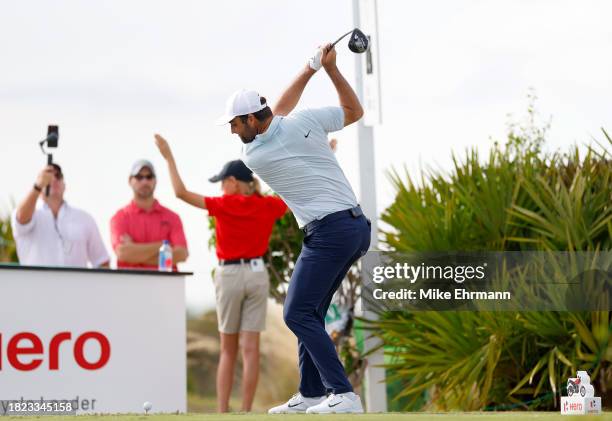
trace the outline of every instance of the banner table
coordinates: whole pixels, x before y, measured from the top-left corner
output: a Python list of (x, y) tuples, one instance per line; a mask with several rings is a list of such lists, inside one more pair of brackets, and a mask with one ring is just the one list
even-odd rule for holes
[(151, 412), (186, 412), (186, 336), (185, 277), (191, 273), (128, 270), (94, 269), (0, 265), (0, 415), (5, 414), (8, 400), (31, 401), (69, 400), (78, 413), (112, 413), (143, 412), (144, 401), (152, 404)]

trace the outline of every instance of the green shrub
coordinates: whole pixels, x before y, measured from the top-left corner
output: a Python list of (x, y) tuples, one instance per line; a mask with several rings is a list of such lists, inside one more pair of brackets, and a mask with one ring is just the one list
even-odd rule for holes
[(12, 229), (10, 221), (10, 215), (0, 216), (0, 262), (7, 262), (14, 263), (18, 262), (18, 259), (16, 249), (16, 245), (13, 236)]
[[(565, 154), (542, 152), (546, 130), (530, 126), (519, 131), (512, 130), (505, 145), (495, 145), (483, 163), (475, 150), (467, 151), (462, 161), (453, 155), (454, 167), (450, 173), (423, 172), (418, 184), (406, 173), (391, 172), (390, 178), (397, 192), (395, 200), (380, 216), (389, 228), (382, 232), (383, 243), (391, 250), (401, 252), (429, 251), (580, 250), (610, 250), (612, 238), (612, 162), (604, 146), (588, 147), (582, 156), (577, 148)], [(566, 379), (574, 376), (577, 369), (588, 370), (598, 392), (606, 394), (612, 385), (612, 344), (609, 339), (612, 326), (609, 312), (573, 313), (563, 312), (390, 312), (381, 314), (378, 321), (369, 324), (369, 329), (383, 341), (389, 362), (387, 366), (388, 381), (402, 383), (401, 391), (393, 398), (402, 402), (402, 409), (473, 410), (522, 408), (554, 409)], [(604, 130), (607, 143), (612, 141)]]

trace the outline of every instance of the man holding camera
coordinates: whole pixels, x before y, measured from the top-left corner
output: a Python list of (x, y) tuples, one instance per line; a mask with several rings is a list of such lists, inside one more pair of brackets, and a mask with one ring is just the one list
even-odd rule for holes
[(85, 211), (72, 207), (64, 200), (65, 182), (61, 167), (56, 164), (50, 164), (42, 170), (27, 195), (12, 214), (12, 226), (17, 248), (17, 253), (21, 264), (26, 265), (83, 267), (109, 267), (109, 256), (105, 248), (97, 226), (92, 216)]

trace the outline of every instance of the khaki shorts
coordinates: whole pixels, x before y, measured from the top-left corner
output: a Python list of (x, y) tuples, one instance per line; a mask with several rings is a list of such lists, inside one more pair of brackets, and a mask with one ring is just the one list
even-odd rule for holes
[(269, 276), (266, 269), (260, 272), (254, 272), (249, 263), (236, 264), (220, 266), (216, 268), (213, 279), (216, 295), (216, 306), (218, 322), (218, 330), (223, 333), (232, 334), (242, 331), (260, 332), (265, 330), (265, 324), (267, 308), (267, 302), (269, 291)]

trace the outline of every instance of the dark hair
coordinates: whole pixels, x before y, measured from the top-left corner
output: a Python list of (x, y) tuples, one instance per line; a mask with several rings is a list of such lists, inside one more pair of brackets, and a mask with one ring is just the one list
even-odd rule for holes
[(53, 164), (49, 164), (53, 167), (55, 171), (56, 178), (59, 180), (63, 179), (63, 173), (61, 168), (58, 164), (54, 163), (51, 163)]
[[(255, 118), (260, 122), (261, 122), (272, 116), (272, 112), (269, 106), (266, 106), (266, 107), (254, 113), (252, 113)], [(242, 115), (238, 116), (242, 122), (242, 123), (246, 123), (248, 118), (248, 114), (246, 115)], [(260, 97), (260, 102), (262, 105), (266, 103), (266, 101), (265, 97)]]

